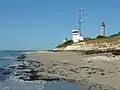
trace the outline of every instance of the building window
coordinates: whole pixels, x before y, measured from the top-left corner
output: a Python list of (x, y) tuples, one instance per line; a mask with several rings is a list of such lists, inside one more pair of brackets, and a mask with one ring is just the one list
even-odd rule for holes
[(79, 31), (74, 31), (71, 33), (79, 33)]

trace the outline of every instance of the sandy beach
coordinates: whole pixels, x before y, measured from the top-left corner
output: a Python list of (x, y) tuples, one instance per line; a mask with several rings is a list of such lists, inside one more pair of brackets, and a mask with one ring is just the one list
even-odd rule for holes
[(86, 90), (120, 90), (120, 84), (119, 86), (120, 80), (120, 56), (117, 56), (109, 54), (105, 55), (106, 54), (96, 55), (97, 54), (89, 55), (84, 55), (79, 53), (71, 52), (56, 52), (38, 51), (40, 52), (27, 53), (25, 54), (26, 56), (25, 60), (32, 61), (34, 61), (40, 63), (40, 66), (34, 69), (39, 70), (38, 75), (40, 75), (49, 79), (50, 78), (61, 78), (65, 80), (76, 82), (82, 82), (90, 88)]

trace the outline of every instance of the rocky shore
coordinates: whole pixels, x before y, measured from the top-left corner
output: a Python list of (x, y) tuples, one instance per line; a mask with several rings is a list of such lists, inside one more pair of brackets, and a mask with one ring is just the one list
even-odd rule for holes
[(26, 52), (24, 61), (25, 60), (31, 64), (34, 69), (32, 70), (37, 72), (31, 75), (34, 75), (31, 77), (35, 77), (32, 79), (43, 80), (51, 81), (54, 80), (65, 80), (69, 82), (79, 83), (85, 87), (86, 89), (87, 90), (120, 90), (120, 85), (119, 87), (120, 79), (120, 56), (118, 55), (113, 55), (112, 53), (88, 54), (82, 54), (78, 52), (51, 52), (45, 51), (43, 52), (39, 52), (27, 53)]

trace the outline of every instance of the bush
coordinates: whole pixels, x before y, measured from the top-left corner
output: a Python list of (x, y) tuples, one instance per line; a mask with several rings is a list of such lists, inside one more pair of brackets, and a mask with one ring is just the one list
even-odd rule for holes
[(103, 36), (100, 35), (96, 37), (96, 39), (101, 38), (105, 38), (107, 37)]
[(85, 41), (92, 40), (92, 38), (84, 38)]
[(111, 37), (115, 36), (120, 35), (120, 32), (116, 33), (118, 34), (114, 34), (109, 37)]
[(67, 47), (69, 45), (70, 45), (74, 43), (73, 40), (69, 40), (57, 46), (56, 48)]

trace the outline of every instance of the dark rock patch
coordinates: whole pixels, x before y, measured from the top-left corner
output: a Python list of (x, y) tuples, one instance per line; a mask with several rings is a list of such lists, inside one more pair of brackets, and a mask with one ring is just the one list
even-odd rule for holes
[(6, 69), (1, 73), (5, 75), (7, 74), (11, 74), (13, 72), (9, 69)]
[(26, 57), (25, 54), (21, 54), (23, 55), (18, 56), (16, 60), (17, 61), (23, 61), (25, 58)]
[(9, 69), (0, 68), (0, 74), (6, 75), (7, 74), (11, 74), (13, 72)]
[(120, 55), (120, 50), (112, 50), (112, 54), (115, 55)]

